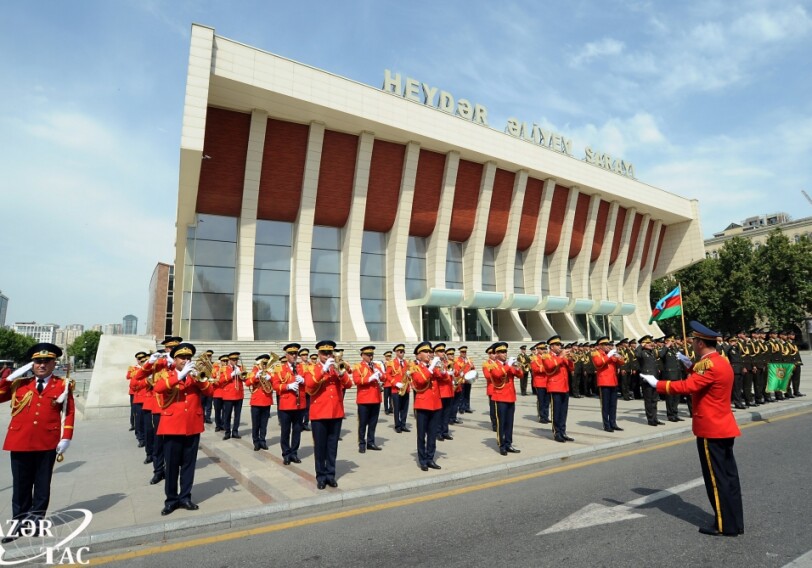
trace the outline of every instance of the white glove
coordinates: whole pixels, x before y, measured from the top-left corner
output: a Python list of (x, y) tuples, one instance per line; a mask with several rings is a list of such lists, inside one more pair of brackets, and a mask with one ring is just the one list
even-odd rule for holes
[(328, 358), (322, 366), (323, 372), (327, 372), (329, 371), (331, 367), (335, 367), (335, 359), (331, 357), (332, 358)]
[(376, 372), (372, 374), (369, 380), (370, 384), (372, 382), (380, 382), (381, 375), (380, 374), (377, 370)]
[(401, 382), (397, 382), (396, 384), (395, 382), (395, 386), (398, 390), (402, 388), (403, 388), (403, 383)]
[(652, 375), (644, 374), (640, 374), (640, 377), (647, 383), (652, 387), (656, 387), (658, 382), (657, 378)]
[(149, 358), (148, 361), (150, 364), (154, 364), (157, 361), (160, 356), (161, 355), (157, 352), (153, 353), (152, 353)]
[(236, 378), (237, 377), (241, 376), (241, 370), (238, 366), (232, 371), (231, 376)]
[(182, 370), (178, 371), (178, 376), (180, 380), (183, 380), (188, 374), (194, 370), (194, 365), (191, 361), (187, 361)]
[(302, 376), (298, 375), (297, 374), (295, 381), (296, 379), (296, 383), (300, 385), (304, 383), (305, 381), (305, 380)]
[(506, 362), (508, 366), (515, 366), (517, 359), (514, 357), (509, 357)]
[(287, 383), (287, 390), (292, 391), (298, 393), (299, 389), (299, 383), (295, 382), (291, 383)]
[(677, 352), (677, 357), (683, 364), (686, 368), (690, 368), (693, 364), (691, 360), (688, 356), (681, 352)]
[(58, 454), (64, 454), (67, 450), (68, 449), (70, 444), (70, 440), (66, 439), (61, 439), (56, 448), (57, 455)]
[(30, 370), (33, 366), (33, 360), (25, 365), (19, 368), (9, 375), (5, 380), (11, 382), (17, 378), (22, 376)]
[(167, 364), (171, 366), (174, 365), (174, 361), (172, 357), (167, 353), (165, 356), (167, 361)]
[(428, 368), (430, 372), (433, 372), (434, 368), (440, 363), (440, 358), (436, 356), (432, 359), (432, 360)]
[(613, 348), (613, 349), (608, 352), (607, 355), (608, 358), (611, 358), (617, 355), (617, 350)]

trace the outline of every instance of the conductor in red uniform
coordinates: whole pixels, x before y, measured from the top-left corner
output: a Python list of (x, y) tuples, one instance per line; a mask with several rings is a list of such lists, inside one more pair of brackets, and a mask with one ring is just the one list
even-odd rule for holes
[(440, 426), (442, 405), (438, 381), (444, 375), (445, 371), (442, 367), (439, 357), (434, 357), (431, 363), (427, 363), (433, 352), (431, 344), (427, 341), (423, 341), (416, 346), (414, 350), (417, 362), (409, 368), (411, 384), (415, 393), (415, 401), (414, 405), (417, 427), (417, 447), (419, 466), (422, 471), (442, 468), (435, 462), (436, 441)]
[(508, 344), (504, 342), (497, 342), (492, 346), (496, 357), (490, 367), (490, 373), (493, 390), (492, 398), (496, 405), (497, 427), (497, 441), (501, 455), (505, 456), (509, 453), (518, 453), (521, 451), (513, 447), (512, 440), (516, 395), (514, 381), (516, 377), (523, 377), (524, 373), (514, 357), (507, 361)]
[(156, 434), (164, 437), (165, 483), (165, 505), (160, 514), (168, 515), (180, 507), (189, 510), (196, 510), (200, 507), (191, 500), (200, 434), (204, 429), (204, 420), (201, 398), (211, 393), (211, 383), (204, 380), (198, 381), (191, 360), (196, 350), (191, 343), (180, 343), (172, 349), (171, 353), (174, 363), (171, 367), (164, 367), (155, 374), (154, 390), (157, 395), (161, 418)]
[(310, 366), (303, 364), (297, 366), (296, 361), (301, 352), (299, 343), (290, 343), (284, 347), (285, 358), (274, 370), (272, 378), (273, 386), (278, 396), (278, 415), (280, 427), (280, 444), (284, 465), (302, 462), (298, 457), (301, 434), (303, 427), (303, 418), (306, 412), (306, 403), (304, 391), (304, 378), (298, 371)]
[(620, 431), (624, 430), (617, 425), (617, 406), (618, 368), (625, 363), (625, 359), (619, 355), (610, 342), (609, 337), (603, 336), (596, 341), (597, 349), (591, 353), (591, 359), (596, 371), (596, 381), (600, 392), (601, 412), (604, 430), (608, 432)]
[[(55, 460), (68, 449), (74, 428), (74, 406), (71, 381), (53, 375), (57, 358), (62, 355), (61, 349), (52, 343), (39, 343), (29, 349), (25, 356), (32, 361), (0, 381), (0, 402), (11, 401), (11, 419), (3, 449), (9, 451), (13, 481), (12, 512), (14, 520), (30, 520), (35, 522), (44, 517), (49, 504), (51, 479)], [(10, 542), (20, 536), (12, 533), (2, 539), (3, 544)], [(23, 377), (31, 369), (33, 376)], [(64, 426), (61, 420), (64, 412)]]
[(731, 394), (733, 386), (734, 375), (730, 362), (716, 351), (717, 338), (720, 334), (693, 320), (690, 324), (692, 332), (690, 341), (699, 360), (692, 365), (689, 358), (681, 353), (677, 356), (689, 369), (689, 375), (685, 381), (659, 381), (651, 375), (640, 375), (644, 380), (661, 394), (672, 395), (691, 394), (693, 408), (693, 432), (697, 438), (697, 446), (707, 494), (715, 514), (715, 522), (711, 527), (700, 527), (699, 532), (710, 535), (736, 536), (744, 532), (743, 511), (740, 482), (733, 450), (735, 437), (741, 434), (731, 410)]

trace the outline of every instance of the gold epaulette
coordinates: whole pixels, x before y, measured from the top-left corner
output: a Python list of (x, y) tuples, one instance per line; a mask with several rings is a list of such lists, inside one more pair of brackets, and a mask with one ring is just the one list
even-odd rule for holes
[(551, 355), (549, 353), (545, 353), (540, 356), (541, 361), (542, 360), (549, 359), (551, 358)]
[(696, 373), (702, 375), (708, 369), (712, 368), (713, 364), (711, 359), (707, 358), (701, 360), (694, 364), (692, 370)]
[(592, 350), (590, 354), (592, 358), (600, 353), (598, 350)]

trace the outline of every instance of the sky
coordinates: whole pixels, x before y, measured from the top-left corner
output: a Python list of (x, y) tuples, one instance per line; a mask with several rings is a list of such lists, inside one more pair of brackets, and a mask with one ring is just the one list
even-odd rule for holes
[(21, 321), (92, 324), (119, 323), (125, 314), (135, 314), (144, 332), (150, 278), (157, 262), (173, 263), (181, 124), (192, 22), (214, 27), (216, 34), (379, 88), (387, 68), (486, 106), (490, 125), (501, 130), (510, 116), (554, 130), (573, 140), (575, 149), (589, 146), (633, 162), (638, 180), (700, 202), (702, 230), (706, 237), (748, 217), (782, 210), (795, 218), (812, 216), (812, 205), (800, 192), (812, 187), (812, 0), (706, 0), (677, 2), (636, 0), (460, 1), (199, 1), (193, 0), (45, 1), (5, 2), (0, 27), (0, 202), (2, 209), (0, 291), (10, 298), (6, 324)]

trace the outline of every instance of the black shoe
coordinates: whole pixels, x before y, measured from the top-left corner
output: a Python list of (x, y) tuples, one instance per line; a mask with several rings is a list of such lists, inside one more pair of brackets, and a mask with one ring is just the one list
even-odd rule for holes
[(226, 433), (223, 438), (223, 440), (229, 440), (232, 436), (230, 432), (226, 432)]
[(441, 442), (445, 440), (445, 438), (441, 435), (436, 437), (436, 441)]
[(149, 483), (152, 485), (158, 484), (159, 483), (165, 479), (165, 473), (161, 472), (162, 473), (158, 473), (154, 474)]
[(510, 445), (507, 449), (507, 452), (512, 453), (520, 453), (520, 450), (511, 446)]
[(396, 433), (401, 433), (403, 432), (402, 428), (395, 428)]
[(319, 481), (317, 484), (317, 488), (320, 490), (324, 490), (326, 486), (326, 483), (323, 481)]
[(152, 463), (152, 457), (148, 457), (150, 456), (146, 457), (143, 463), (146, 464)]
[(311, 431), (311, 428), (309, 424), (305, 424), (304, 426), (303, 424), (303, 431)]
[(609, 432), (614, 432), (614, 429), (609, 427), (605, 427), (604, 430), (604, 431)]
[(214, 431), (216, 432), (214, 433), (217, 433), (223, 431), (223, 428), (221, 427), (216, 427)]
[(365, 453), (366, 449), (366, 447), (364, 446), (359, 446), (358, 452), (361, 453)]
[(210, 419), (204, 419), (204, 423), (207, 424), (212, 424), (212, 420)]
[(573, 438), (568, 436), (569, 435), (562, 435), (562, 436), (564, 440), (569, 442), (573, 442), (574, 440)]
[(579, 399), (584, 397), (583, 396), (579, 394), (575, 394), (574, 396), (573, 394), (573, 398)]
[(500, 449), (500, 454), (503, 456), (507, 456), (508, 451), (504, 449)]
[(676, 422), (678, 421), (676, 417), (669, 417), (668, 420), (670, 422)]
[(179, 502), (179, 507), (183, 508), (187, 510), (194, 511), (199, 509), (198, 505), (189, 500), (187, 500)]
[(615, 431), (624, 431), (624, 429), (623, 428), (616, 426), (614, 426), (611, 428)]
[(795, 392), (794, 395), (796, 397), (803, 397), (807, 395), (804, 393), (799, 392)]
[(254, 444), (253, 449), (253, 451), (259, 451), (260, 449), (260, 448), (259, 444)]
[(301, 462), (301, 461), (298, 457), (294, 455), (289, 458), (292, 463), (300, 464)]
[(405, 426), (403, 427), (402, 428), (403, 432), (409, 433), (410, 431), (411, 433), (411, 429)]
[[(466, 409), (465, 412), (468, 413), (473, 413), (474, 411), (470, 409)], [(801, 396), (803, 396), (802, 394)]]
[(714, 527), (700, 527), (699, 530), (700, 533), (712, 536), (718, 536), (737, 537), (740, 532), (728, 533), (724, 533), (719, 531)]
[(676, 420), (677, 422), (686, 421), (683, 418), (679, 417), (677, 417)]
[(259, 445), (261, 450), (269, 450), (268, 445), (267, 447), (267, 442), (260, 442), (260, 444)]
[(327, 485), (328, 485), (333, 488), (337, 488), (338, 486), (338, 484), (336, 480), (331, 478), (331, 479), (326, 480)]
[(453, 440), (453, 437), (449, 434), (445, 434), (447, 435), (443, 435), (443, 439), (448, 440)]
[(554, 438), (555, 441), (561, 443), (565, 443), (566, 441), (563, 437), (559, 435), (555, 435)]
[(785, 396), (785, 398), (792, 399), (790, 398), (795, 398), (795, 395), (791, 393), (786, 393)]
[(371, 450), (378, 451), (382, 450), (382, 448), (373, 443), (374, 444), (367, 444), (367, 449)]
[(425, 472), (426, 471), (429, 469), (427, 465), (419, 465), (420, 469)]
[(283, 465), (288, 466), (291, 462), (290, 458), (287, 457), (283, 459)]
[(129, 429), (129, 431), (133, 431), (135, 430), (134, 426), (131, 426)]
[(178, 508), (179, 504), (175, 503), (176, 504), (167, 505), (162, 509), (161, 514), (162, 516), (166, 516), (172, 513)]
[(437, 470), (441, 469), (441, 466), (440, 466), (433, 461), (427, 464), (428, 467), (432, 469), (437, 469)]
[(139, 442), (137, 447), (139, 448), (143, 448), (145, 445), (146, 444), (142, 441)]
[(550, 422), (550, 420), (548, 419), (540, 419), (539, 422), (543, 424), (549, 424)]
[(659, 420), (657, 420), (656, 423), (658, 425), (664, 425), (665, 423)]
[(231, 438), (236, 439), (241, 439), (241, 436), (237, 433), (232, 433)]
[(658, 422), (656, 421), (649, 421), (646, 423), (650, 426), (657, 426), (658, 424)]

